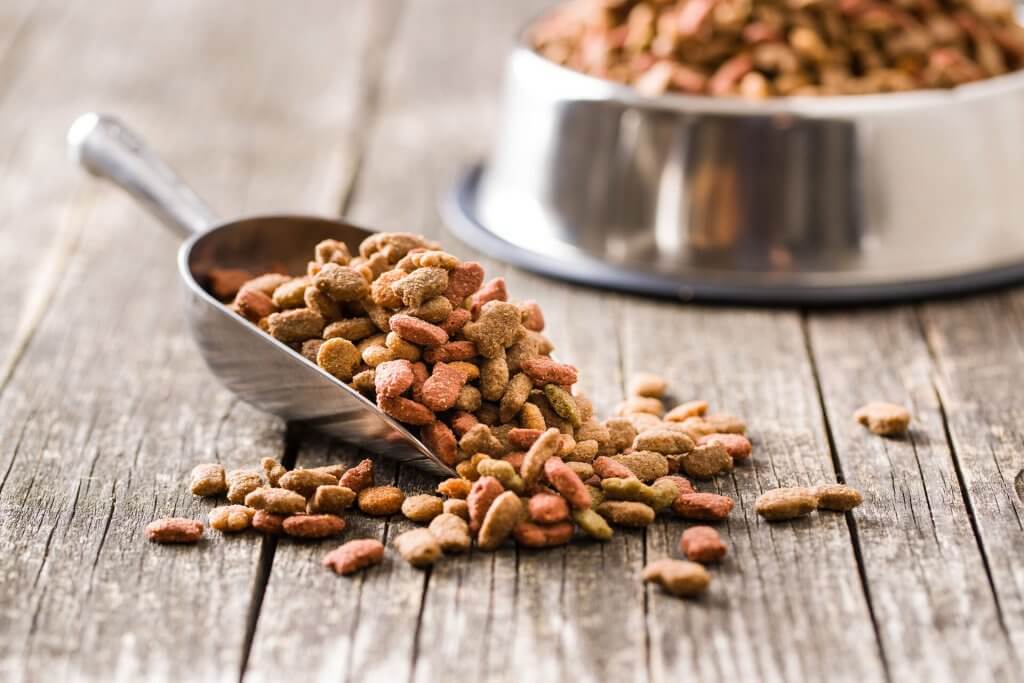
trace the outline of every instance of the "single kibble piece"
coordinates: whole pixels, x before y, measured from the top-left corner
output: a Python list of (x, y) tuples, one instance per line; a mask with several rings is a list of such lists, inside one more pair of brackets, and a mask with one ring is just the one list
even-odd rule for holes
[(851, 510), (859, 506), (863, 501), (863, 496), (857, 489), (841, 484), (818, 485), (814, 490), (817, 500), (817, 508), (822, 509), (843, 512)]
[(638, 451), (615, 456), (611, 459), (627, 468), (643, 482), (651, 482), (660, 477), (668, 475), (668, 461), (664, 455), (651, 451)]
[(513, 492), (509, 491), (500, 495), (490, 506), (480, 528), (478, 536), (478, 546), (483, 550), (496, 550), (511, 534), (516, 524), (520, 521), (523, 511), (523, 507), (518, 495)]
[(414, 522), (421, 523), (428, 523), (437, 516), (443, 513), (443, 501), (439, 498), (435, 496), (427, 494), (408, 496), (402, 503), (400, 508), (403, 515)]
[(670, 422), (681, 422), (692, 417), (699, 417), (705, 415), (709, 407), (707, 401), (701, 400), (695, 400), (686, 402), (677, 406), (665, 414), (664, 420)]
[(468, 522), (469, 518), (469, 512), (468, 503), (463, 499), (451, 498), (443, 502), (443, 513), (452, 514)]
[(464, 479), (456, 478), (450, 478), (439, 483), (436, 490), (439, 494), (456, 499), (466, 499), (470, 493), (473, 483)]
[(267, 457), (261, 458), (261, 467), (267, 480), (271, 487), (277, 487), (280, 479), (287, 471), (283, 465), (273, 458)]
[(574, 508), (582, 509), (591, 507), (592, 501), (587, 489), (578, 475), (559, 457), (552, 457), (545, 462), (544, 471), (546, 479)]
[(645, 431), (637, 435), (632, 444), (632, 448), (636, 451), (651, 451), (665, 455), (673, 455), (689, 453), (695, 446), (694, 441), (685, 433), (677, 430), (657, 428)]
[(467, 498), (467, 502), (469, 513), (470, 528), (473, 533), (477, 533), (482, 525), (488, 510), (495, 500), (504, 492), (504, 488), (495, 477), (485, 476), (477, 479), (473, 484)]
[(375, 539), (358, 539), (347, 542), (326, 555), (322, 561), (323, 566), (330, 568), (339, 575), (349, 575), (358, 571), (380, 563), (384, 555), (384, 545)]
[(203, 537), (203, 524), (198, 521), (185, 518), (165, 518), (154, 521), (147, 525), (145, 533), (148, 540), (159, 543), (195, 543)]
[(768, 491), (759, 496), (755, 503), (755, 511), (767, 520), (772, 521), (790, 520), (807, 514), (816, 509), (818, 505), (817, 497), (813, 489), (798, 487), (781, 488)]
[(243, 505), (229, 505), (215, 508), (209, 512), (209, 524), (211, 528), (224, 532), (237, 532), (249, 528), (255, 510)]
[(704, 567), (694, 562), (666, 558), (651, 562), (644, 568), (642, 577), (644, 582), (657, 584), (667, 592), (678, 597), (691, 597), (696, 596), (706, 591), (710, 583), (710, 576)]
[(910, 413), (904, 408), (898, 405), (884, 402), (872, 402), (862, 407), (855, 412), (854, 417), (860, 424), (864, 425), (873, 433), (888, 436), (905, 433), (908, 429), (911, 418)]
[(716, 530), (708, 526), (695, 526), (684, 531), (680, 539), (680, 548), (682, 552), (689, 560), (704, 563), (717, 562), (724, 558), (727, 552), (727, 547)]
[(247, 495), (263, 485), (262, 477), (259, 472), (252, 470), (236, 470), (229, 473), (226, 478), (228, 487), (227, 496), (228, 501), (236, 504), (240, 504), (244, 503)]
[(318, 349), (316, 360), (318, 366), (341, 381), (347, 382), (351, 381), (355, 373), (361, 365), (362, 357), (359, 351), (351, 341), (338, 337), (327, 339)]
[(350, 507), (356, 498), (356, 493), (347, 487), (338, 485), (320, 485), (315, 491), (309, 502), (308, 508), (310, 513), (333, 514), (338, 515)]
[(604, 518), (590, 507), (586, 509), (579, 509), (572, 512), (573, 519), (583, 532), (591, 537), (601, 541), (607, 541), (611, 539), (613, 535), (613, 531)]
[(633, 376), (629, 385), (629, 393), (634, 396), (654, 398), (659, 399), (663, 397), (667, 387), (667, 381), (661, 376), (651, 373), (638, 373)]
[(191, 491), (194, 495), (203, 497), (220, 495), (226, 493), (228, 489), (223, 465), (215, 463), (197, 465), (191, 472)]
[(471, 538), (468, 525), (463, 517), (446, 512), (433, 518), (430, 522), (428, 530), (433, 535), (444, 552), (464, 552), (468, 550), (471, 544)]
[(304, 514), (287, 517), (283, 522), (283, 530), (287, 535), (300, 538), (324, 538), (337, 535), (343, 532), (346, 526), (344, 519), (335, 515), (327, 514)]
[(320, 337), (325, 324), (323, 317), (307, 308), (297, 308), (274, 313), (268, 316), (268, 330), (272, 336), (282, 342), (301, 342), (311, 338)]
[(283, 526), (284, 516), (268, 512), (264, 510), (256, 510), (251, 521), (251, 526), (262, 533), (275, 536), (280, 535), (283, 531)]
[(614, 524), (627, 527), (646, 527), (654, 521), (655, 513), (651, 507), (643, 503), (630, 501), (612, 501), (606, 500), (596, 507), (596, 511), (601, 515)]
[(698, 439), (698, 444), (702, 446), (717, 443), (722, 445), (733, 460), (742, 460), (750, 457), (752, 450), (751, 442), (744, 436), (739, 434), (727, 434), (716, 433), (703, 436)]
[(442, 555), (442, 549), (438, 541), (428, 529), (419, 528), (401, 534), (395, 538), (393, 542), (396, 549), (403, 558), (411, 565), (418, 568), (424, 568), (433, 564)]
[(718, 442), (714, 442), (696, 447), (682, 459), (682, 467), (687, 475), (696, 479), (706, 480), (718, 475), (732, 470), (734, 464), (724, 445)]
[(285, 515), (299, 514), (306, 511), (307, 500), (296, 492), (281, 488), (259, 488), (246, 495), (244, 502), (246, 506), (259, 510), (264, 510), (270, 513)]
[(558, 495), (544, 492), (533, 495), (528, 499), (527, 506), (530, 519), (535, 522), (543, 524), (550, 524), (564, 521), (569, 518), (569, 507), (565, 499)]
[(518, 544), (528, 547), (539, 548), (563, 545), (571, 541), (574, 533), (574, 525), (569, 522), (561, 522), (550, 525), (540, 525), (524, 521), (518, 523), (513, 530), (513, 536)]
[(664, 411), (664, 406), (660, 399), (646, 397), (634, 396), (619, 404), (616, 411), (618, 415), (623, 416), (639, 413), (648, 414), (660, 419)]
[(542, 434), (532, 445), (524, 457), (520, 473), (526, 485), (531, 486), (536, 483), (543, 471), (544, 463), (559, 452), (562, 446), (562, 436), (558, 429), (552, 427)]
[(678, 496), (672, 506), (675, 513), (686, 519), (708, 521), (718, 521), (726, 519), (736, 503), (731, 498), (717, 494), (696, 492), (698, 493), (685, 493)]
[(357, 494), (367, 487), (373, 486), (374, 482), (374, 472), (372, 459), (364, 459), (354, 467), (347, 470), (343, 473), (339, 479), (338, 484), (347, 487)]
[(292, 490), (306, 498), (312, 497), (319, 486), (337, 485), (338, 481), (336, 477), (326, 471), (314, 469), (305, 469), (299, 468), (286, 473), (279, 478), (279, 487), (285, 489)]
[(358, 493), (358, 506), (361, 511), (372, 516), (387, 516), (396, 514), (400, 511), (405, 498), (404, 494), (399, 488), (392, 486), (377, 486), (364, 489)]

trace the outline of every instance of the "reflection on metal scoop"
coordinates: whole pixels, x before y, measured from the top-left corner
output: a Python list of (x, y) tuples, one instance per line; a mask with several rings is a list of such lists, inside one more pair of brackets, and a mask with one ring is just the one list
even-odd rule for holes
[(178, 266), (184, 288), (186, 317), (206, 363), (221, 382), (243, 400), (288, 420), (303, 422), (331, 435), (397, 461), (410, 463), (441, 476), (456, 476), (423, 443), (369, 400), (228, 309), (202, 287), (213, 268), (238, 268), (259, 272), (272, 264), (282, 264), (291, 272), (303, 272), (316, 243), (329, 237), (345, 242), (353, 252), (373, 232), (340, 221), (309, 216), (266, 216), (219, 222), (204, 202), (193, 192), (130, 131), (112, 117), (91, 113), (80, 116), (69, 129), (68, 140), (72, 157), (93, 175), (111, 179), (185, 240), (178, 251)]

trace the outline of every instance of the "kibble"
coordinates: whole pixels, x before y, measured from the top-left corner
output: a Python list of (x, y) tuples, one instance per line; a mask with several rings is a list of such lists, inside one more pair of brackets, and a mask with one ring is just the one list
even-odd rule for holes
[(898, 405), (884, 402), (872, 402), (858, 409), (854, 416), (857, 421), (869, 429), (873, 433), (885, 436), (892, 436), (906, 433), (911, 419), (910, 413), (904, 408)]
[(345, 520), (335, 515), (329, 514), (301, 514), (287, 517), (283, 521), (282, 525), (284, 533), (292, 537), (315, 539), (324, 538), (337, 535), (343, 532), (346, 526)]
[(384, 545), (374, 539), (358, 539), (347, 542), (324, 556), (322, 564), (340, 575), (348, 575), (380, 563), (384, 555)]
[(446, 511), (431, 520), (428, 529), (444, 552), (464, 552), (468, 550), (471, 544), (471, 538), (468, 525), (463, 517)]
[(376, 486), (363, 489), (358, 493), (357, 500), (359, 509), (366, 514), (374, 516), (387, 516), (399, 513), (406, 495), (398, 488), (393, 486)]
[(680, 539), (680, 550), (691, 561), (703, 563), (717, 562), (724, 558), (727, 552), (727, 547), (716, 530), (708, 526), (694, 526), (685, 530)]
[(224, 532), (237, 532), (249, 528), (255, 511), (251, 508), (241, 505), (229, 505), (215, 508), (209, 512), (209, 523), (211, 528)]
[(651, 562), (644, 568), (642, 576), (644, 582), (655, 583), (672, 595), (679, 597), (693, 597), (705, 592), (710, 584), (710, 576), (704, 567), (697, 563), (688, 561), (667, 558)]
[(396, 549), (403, 558), (411, 565), (418, 568), (425, 568), (431, 566), (442, 555), (442, 549), (437, 539), (428, 529), (418, 528), (401, 534), (395, 538), (393, 542)]
[(863, 496), (857, 489), (841, 484), (828, 484), (815, 487), (814, 492), (817, 499), (817, 508), (822, 509), (843, 512), (851, 510), (859, 506), (863, 501)]
[(191, 473), (191, 479), (190, 490), (194, 495), (203, 497), (223, 495), (228, 491), (224, 467), (220, 464), (213, 463), (211, 464), (201, 464), (194, 467)]
[(428, 523), (437, 516), (443, 513), (443, 501), (439, 498), (435, 496), (427, 494), (407, 496), (401, 505), (401, 511), (404, 516), (414, 522), (421, 523)]
[(150, 522), (144, 531), (148, 540), (159, 543), (170, 544), (199, 542), (203, 535), (203, 526), (201, 522), (184, 518), (166, 518)]
[(813, 489), (799, 487), (790, 487), (771, 490), (760, 495), (755, 503), (755, 511), (769, 521), (791, 520), (805, 515), (816, 509), (818, 505), (817, 497)]

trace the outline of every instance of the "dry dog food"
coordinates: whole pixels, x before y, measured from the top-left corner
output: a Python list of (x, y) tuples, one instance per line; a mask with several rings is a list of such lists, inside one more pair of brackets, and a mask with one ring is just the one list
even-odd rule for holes
[(710, 583), (711, 578), (706, 569), (698, 563), (687, 561), (667, 558), (650, 562), (643, 570), (642, 579), (646, 582), (655, 583), (669, 593), (679, 597), (693, 597), (706, 591)]
[(145, 529), (145, 536), (151, 541), (159, 543), (195, 543), (203, 537), (203, 527), (202, 523), (194, 520), (182, 518), (166, 518), (151, 522)]
[(948, 3), (877, 0), (834, 0), (728, 2), (719, 0), (570, 0), (541, 19), (529, 32), (534, 48), (548, 59), (589, 75), (630, 84), (645, 94), (656, 95), (667, 91), (758, 99), (783, 95), (847, 95), (949, 87), (1006, 73), (1024, 66), (1024, 30), (1016, 23), (1012, 0)]
[(357, 503), (360, 510), (367, 514), (377, 516), (387, 516), (399, 513), (405, 498), (404, 494), (399, 488), (392, 486), (377, 486), (363, 489), (358, 493)]
[(348, 575), (363, 569), (380, 563), (384, 555), (384, 545), (375, 539), (359, 539), (345, 543), (329, 553), (322, 559), (322, 564), (341, 575)]
[(442, 547), (429, 529), (419, 528), (401, 534), (395, 538), (393, 542), (396, 549), (405, 560), (415, 567), (424, 568), (433, 564), (442, 555)]
[(797, 487), (770, 490), (762, 494), (755, 503), (755, 511), (767, 520), (772, 521), (788, 520), (803, 516), (817, 509), (818, 503), (816, 494), (812, 489)]
[(898, 405), (882, 402), (873, 402), (863, 406), (855, 412), (854, 417), (860, 424), (864, 425), (873, 433), (887, 436), (898, 435), (907, 432), (911, 418), (910, 413), (904, 408)]
[(256, 510), (242, 505), (231, 505), (215, 508), (209, 514), (209, 524), (211, 528), (224, 532), (237, 532), (249, 528), (252, 519)]
[(216, 496), (225, 494), (228, 490), (224, 466), (219, 464), (201, 464), (192, 469), (190, 491), (197, 496)]
[(841, 484), (828, 484), (817, 486), (814, 490), (817, 500), (818, 509), (846, 512), (855, 508), (863, 502), (863, 496), (857, 489)]
[(282, 524), (283, 530), (287, 535), (302, 538), (324, 538), (340, 534), (344, 531), (346, 524), (343, 518), (330, 514), (301, 514), (290, 516), (285, 518)]
[(693, 526), (682, 533), (680, 540), (680, 550), (689, 560), (702, 563), (719, 562), (726, 554), (727, 548), (719, 534), (714, 528), (707, 526)]

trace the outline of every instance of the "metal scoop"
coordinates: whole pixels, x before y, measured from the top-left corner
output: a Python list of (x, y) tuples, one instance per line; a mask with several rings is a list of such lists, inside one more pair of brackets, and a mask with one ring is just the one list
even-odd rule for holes
[(302, 422), (328, 434), (394, 460), (411, 463), (439, 476), (456, 476), (423, 443), (376, 405), (302, 356), (229, 310), (204, 288), (211, 270), (225, 268), (245, 269), (256, 273), (265, 272), (273, 263), (285, 266), (290, 273), (303, 273), (316, 243), (328, 238), (343, 240), (355, 254), (361, 241), (373, 232), (341, 221), (310, 216), (272, 215), (221, 222), (197, 195), (133, 133), (113, 117), (89, 112), (77, 118), (67, 134), (72, 157), (93, 175), (113, 180), (184, 240), (178, 252), (178, 267), (184, 287), (186, 318), (205, 361), (219, 381), (245, 401), (288, 420)]

